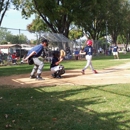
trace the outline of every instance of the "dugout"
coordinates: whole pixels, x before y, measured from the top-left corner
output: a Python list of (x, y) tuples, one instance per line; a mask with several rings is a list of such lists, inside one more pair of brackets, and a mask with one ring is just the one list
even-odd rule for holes
[(42, 32), (41, 38), (44, 38), (49, 40), (49, 47), (53, 49), (56, 48), (58, 48), (60, 51), (60, 49), (64, 49), (65, 51), (66, 47), (70, 47), (72, 50), (74, 43), (75, 45), (74, 41), (71, 40), (66, 37), (62, 34), (56, 33), (44, 32), (43, 34)]
[(0, 45), (0, 50), (5, 53), (7, 54), (9, 53), (13, 54), (11, 53), (16, 52), (17, 49), (21, 49), (21, 46), (17, 44), (7, 44), (5, 45)]

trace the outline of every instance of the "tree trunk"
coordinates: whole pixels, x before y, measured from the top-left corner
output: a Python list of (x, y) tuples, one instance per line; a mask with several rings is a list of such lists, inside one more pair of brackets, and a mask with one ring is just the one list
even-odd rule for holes
[[(0, 2), (0, 26), (1, 26), (3, 19), (6, 12), (10, 3), (10, 0), (7, 1), (6, 3), (4, 3), (4, 0), (3, 0)], [(4, 9), (3, 8), (4, 7)], [(4, 5), (5, 4), (5, 5)]]

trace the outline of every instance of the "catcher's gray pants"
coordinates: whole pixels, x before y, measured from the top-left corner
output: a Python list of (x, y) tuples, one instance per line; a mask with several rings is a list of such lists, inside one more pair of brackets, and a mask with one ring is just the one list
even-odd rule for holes
[(92, 55), (86, 55), (85, 57), (87, 61), (86, 66), (82, 69), (85, 70), (89, 67), (88, 66), (90, 67), (93, 72), (94, 70), (94, 69), (91, 62), (92, 58)]
[(31, 75), (35, 75), (35, 73), (40, 74), (42, 73), (42, 70), (44, 66), (44, 63), (37, 58), (39, 57), (35, 57), (34, 59), (33, 57), (34, 65), (34, 66), (32, 70)]
[(60, 65), (56, 66), (51, 68), (51, 72), (53, 73), (57, 71), (62, 69), (60, 66)]

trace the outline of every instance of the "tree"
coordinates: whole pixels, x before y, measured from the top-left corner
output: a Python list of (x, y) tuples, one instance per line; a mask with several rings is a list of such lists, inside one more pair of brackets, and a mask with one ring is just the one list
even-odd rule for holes
[(0, 27), (2, 23), (2, 22), (7, 10), (9, 9), (11, 4), (13, 4), (13, 0), (1, 0), (0, 3)]
[(125, 16), (124, 15), (124, 20), (122, 22), (123, 26), (123, 30), (122, 28), (120, 35), (120, 39), (122, 40), (122, 43), (124, 43), (125, 49), (127, 52), (127, 47), (130, 41), (130, 23), (129, 25), (130, 17), (130, 6), (129, 2), (125, 2), (127, 3), (124, 3), (123, 9), (123, 13)]
[(110, 4), (108, 5), (109, 7), (108, 20), (107, 18), (108, 23), (109, 33), (110, 33), (114, 44), (117, 44), (117, 38), (123, 28), (122, 23), (124, 19), (125, 15), (123, 12), (122, 8), (123, 4), (121, 3), (124, 1), (120, 0), (112, 0), (113, 6)]
[(19, 2), (18, 0), (15, 0), (15, 4), (17, 8), (18, 7), (22, 8), (22, 14), (25, 18), (30, 17), (30, 15), (35, 13), (36, 14), (43, 20), (44, 24), (50, 28), (50, 32), (51, 31), (55, 33), (61, 33), (67, 37), (69, 36), (70, 27), (72, 23), (73, 23), (83, 29), (90, 37), (96, 41), (97, 40), (101, 37), (105, 36), (106, 34), (106, 21), (108, 24), (108, 30), (109, 28), (108, 34), (111, 34), (114, 43), (116, 43), (117, 37), (120, 33), (123, 28), (122, 22), (123, 20), (123, 12), (122, 7), (124, 3), (128, 1), (129, 0), (111, 0), (111, 2), (108, 0), (87, 0), (87, 2), (83, 0), (74, 0), (76, 1), (70, 0), (23, 0)]
[[(22, 13), (25, 17), (29, 17), (30, 15), (34, 13), (38, 14), (50, 29), (52, 32), (56, 33), (60, 33), (67, 37), (68, 37), (70, 25), (74, 20), (83, 13), (83, 9), (88, 9), (90, 5), (88, 5), (88, 3), (83, 0), (74, 0), (76, 1), (71, 0), (67, 1), (69, 0), (50, 0), (32, 0), (30, 3), (30, 0), (23, 0), (21, 4), (20, 5), (22, 8)], [(20, 3), (16, 3), (17, 6)], [(83, 20), (83, 15), (82, 18)], [(92, 0), (88, 0), (90, 1)]]
[(7, 31), (8, 30), (4, 28), (0, 28), (0, 42), (2, 43), (3, 42), (7, 42), (6, 37), (7, 35), (11, 35), (11, 32)]
[(38, 16), (36, 16), (34, 20), (33, 19), (32, 23), (27, 26), (28, 31), (30, 32), (34, 32), (47, 31), (51, 31), (47, 26), (45, 22)]
[(10, 0), (1, 0), (0, 3), (0, 27), (2, 23), (2, 19), (3, 20), (5, 14), (8, 9), (10, 2)]
[(69, 39), (73, 40), (76, 39), (77, 39), (83, 36), (83, 34), (82, 30), (77, 28), (78, 29), (73, 29), (69, 31)]
[[(127, 12), (127, 9), (125, 5), (125, 2), (128, 2), (128, 0), (111, 0), (111, 2), (108, 0), (92, 0), (93, 3), (91, 7), (90, 11), (87, 16), (86, 14), (83, 20), (81, 19), (80, 18), (77, 22), (76, 20), (76, 25), (77, 25), (83, 28), (83, 29), (87, 34), (87, 35), (95, 41), (96, 41), (100, 38), (110, 34), (112, 38), (114, 44), (115, 43), (116, 45), (117, 38), (118, 36), (124, 28), (123, 26), (123, 22), (127, 16), (125, 12), (126, 10)], [(105, 29), (108, 28), (108, 30)], [(124, 10), (125, 8), (125, 11)]]
[(85, 10), (83, 16), (84, 14), (84, 18), (81, 19), (80, 17), (78, 20), (78, 17), (76, 21), (75, 19), (75, 24), (80, 27), (83, 28), (83, 29), (88, 36), (88, 37), (94, 39), (92, 40), (97, 40), (101, 37), (104, 36), (105, 32), (105, 19), (107, 18), (106, 14), (107, 10), (106, 12), (107, 8), (106, 7), (108, 1), (100, 0), (92, 0), (90, 4), (92, 5), (90, 9), (88, 10), (90, 11)]
[(84, 14), (84, 18), (82, 19), (80, 18), (75, 21), (75, 24), (83, 29), (87, 38), (93, 39), (94, 41), (94, 47), (95, 47), (97, 51), (99, 47), (98, 39), (105, 36), (106, 35), (106, 31), (104, 30), (106, 30), (105, 26), (106, 24), (107, 14), (108, 10), (109, 10), (107, 6), (109, 2), (110, 3), (112, 3), (107, 0), (106, 1), (102, 0), (94, 0), (90, 3), (91, 5), (89, 11), (87, 11), (85, 9), (84, 13), (86, 11), (86, 14)]
[(22, 34), (18, 35), (14, 35), (10, 33), (12, 32), (6, 31), (8, 30), (4, 28), (0, 28), (0, 44), (7, 44), (9, 42), (13, 44), (18, 44), (27, 43), (27, 37), (26, 36)]
[(27, 26), (27, 30), (30, 32), (35, 33), (37, 38), (37, 43), (39, 43), (41, 36), (41, 34), (45, 31), (51, 31), (47, 26), (45, 22), (38, 16), (36, 16), (36, 18), (31, 22), (33, 23), (31, 23)]
[(27, 37), (24, 35), (23, 34), (17, 35), (8, 34), (7, 36), (6, 34), (6, 40), (11, 43), (14, 44), (23, 44), (27, 43)]

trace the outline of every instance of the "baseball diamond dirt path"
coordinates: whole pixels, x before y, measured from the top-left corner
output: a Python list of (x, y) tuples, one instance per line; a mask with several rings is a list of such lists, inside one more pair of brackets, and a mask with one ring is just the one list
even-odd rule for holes
[(3, 77), (0, 77), (0, 85), (9, 85), (15, 87), (32, 87), (47, 86), (64, 85), (96, 85), (111, 84), (128, 83), (130, 83), (130, 63), (126, 63), (128, 64), (124, 64), (119, 66), (103, 69), (105, 70), (98, 70), (98, 74), (93, 74), (91, 70), (87, 69), (86, 72), (86, 74), (84, 75), (81, 74), (81, 70), (67, 70), (65, 74), (63, 75), (61, 79), (56, 79), (51, 77), (51, 73), (49, 71), (45, 71), (43, 70), (42, 76), (44, 79), (45, 80), (38, 81), (34, 79), (30, 79), (29, 76), (30, 74), (15, 75)]

